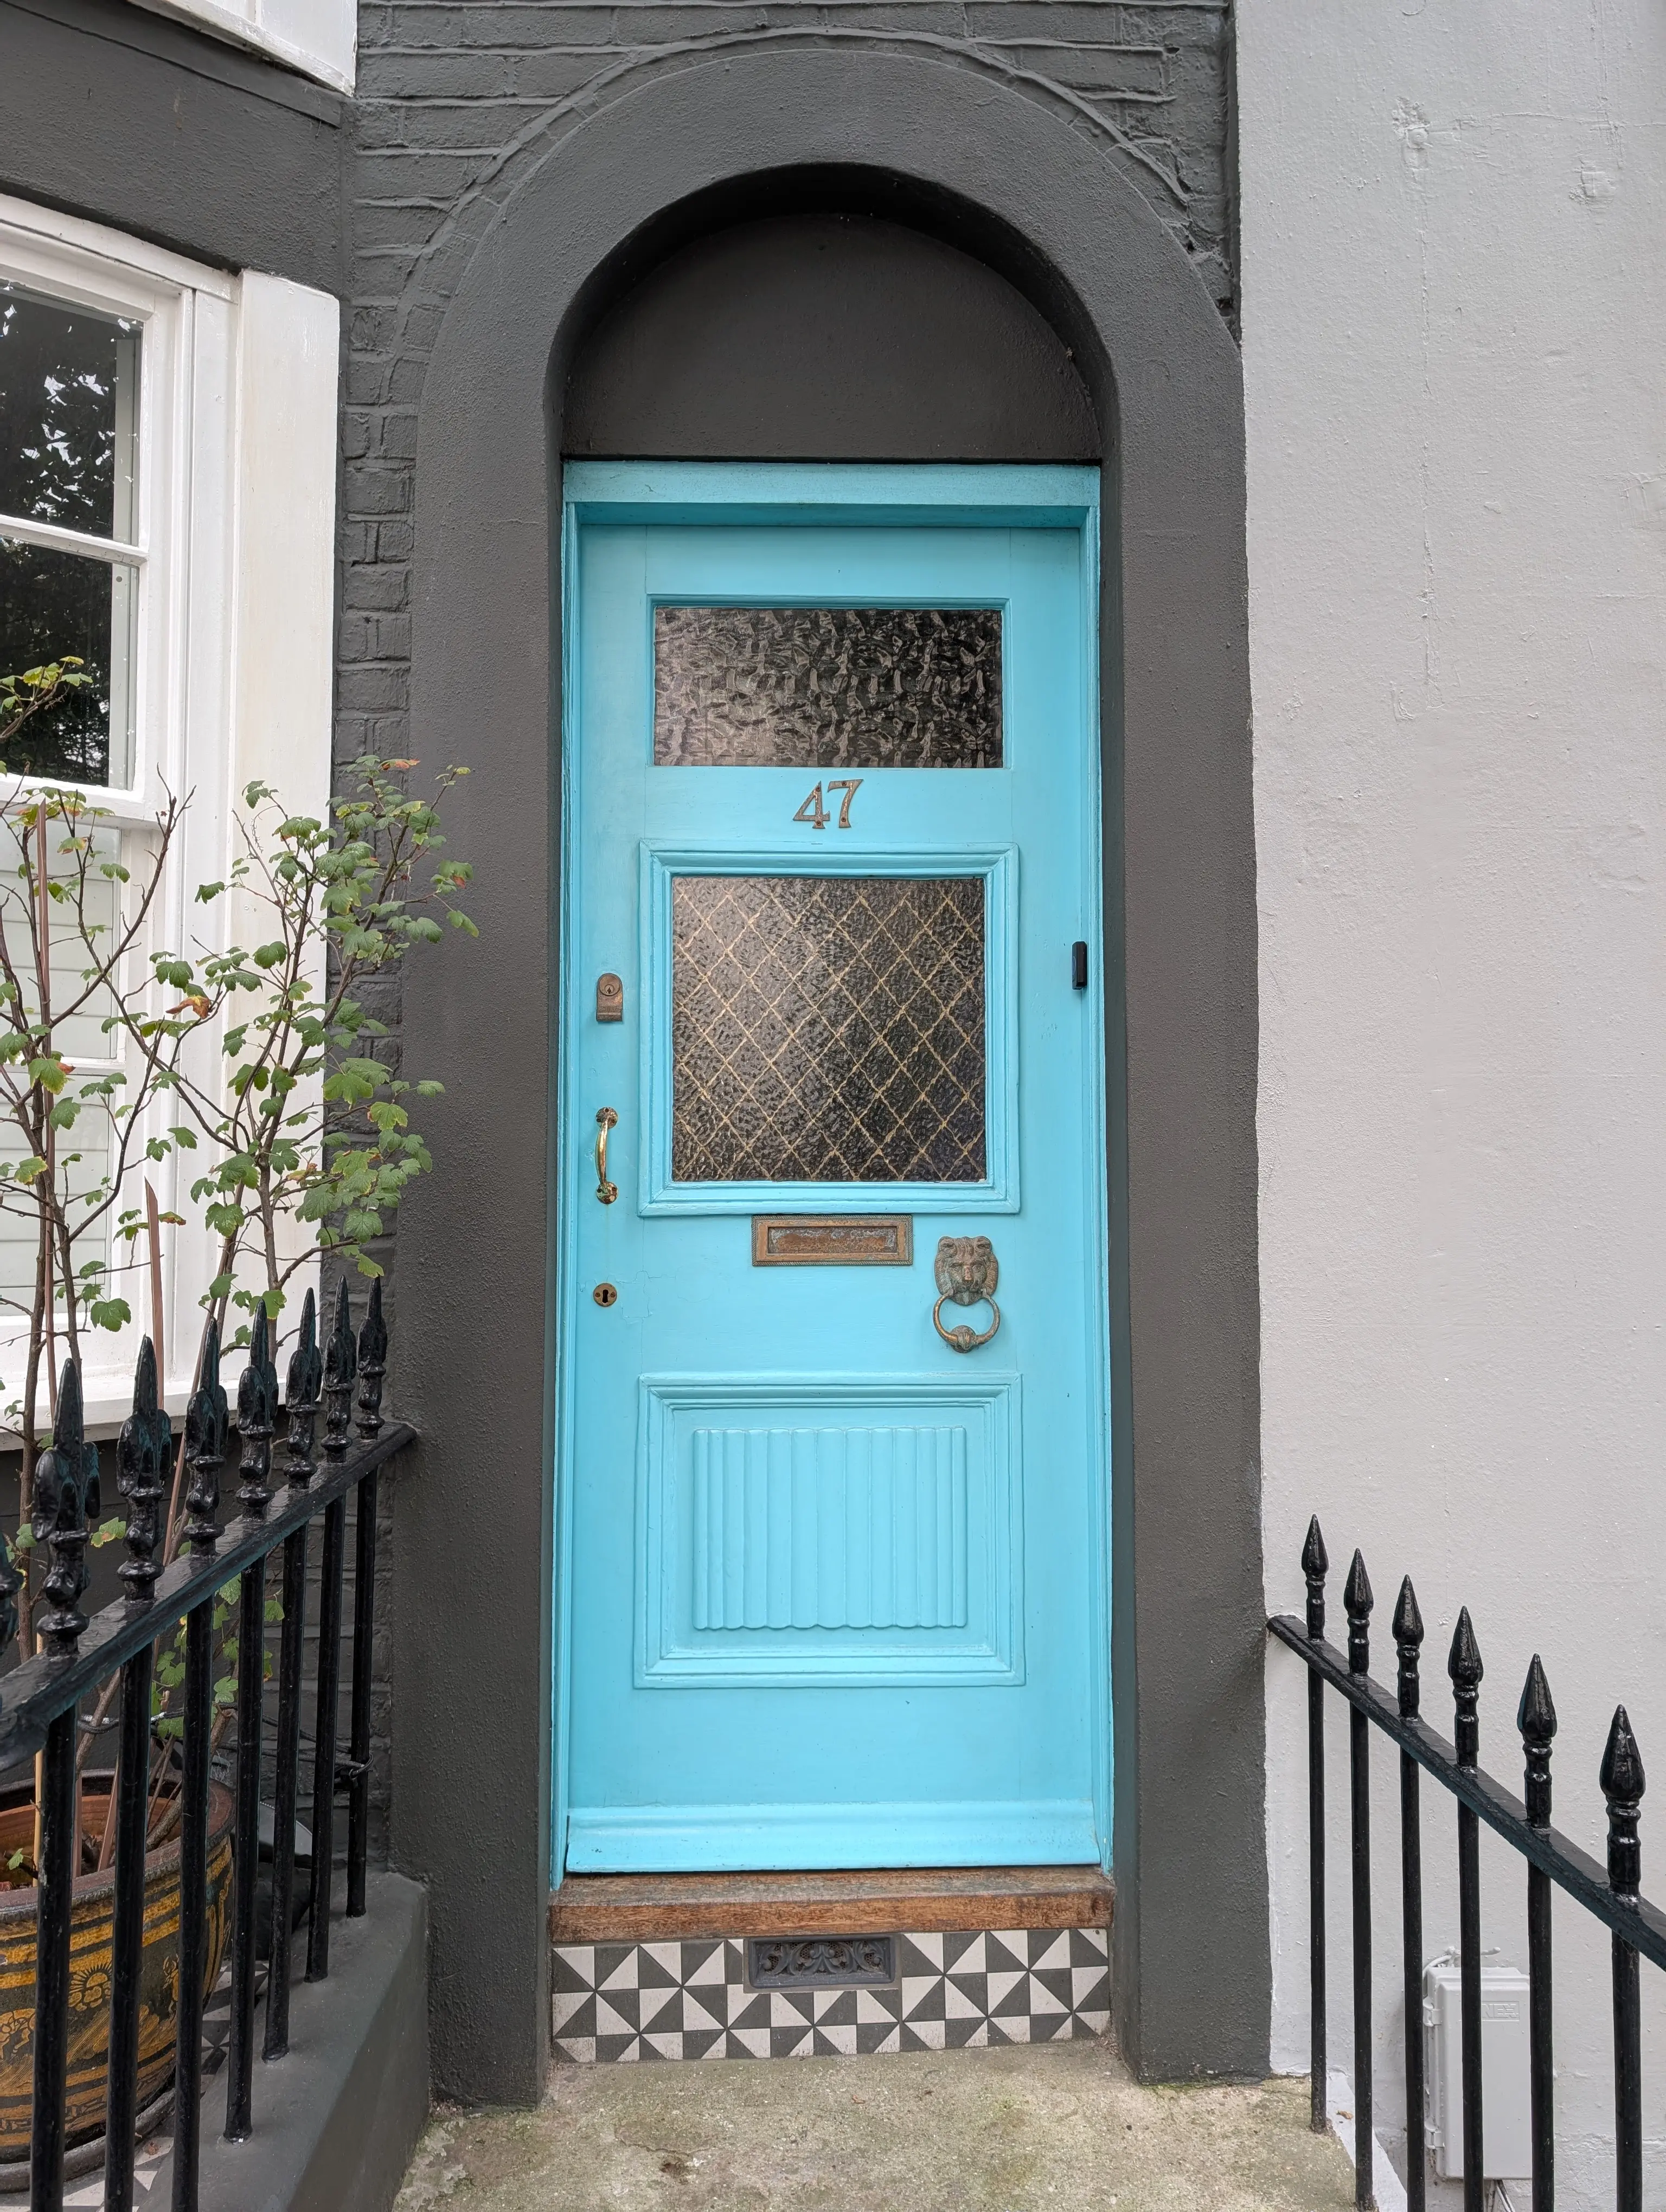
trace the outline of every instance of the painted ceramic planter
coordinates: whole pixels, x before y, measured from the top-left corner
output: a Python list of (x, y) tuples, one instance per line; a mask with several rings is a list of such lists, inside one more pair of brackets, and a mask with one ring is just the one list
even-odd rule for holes
[[(100, 2135), (105, 2124), (114, 1886), (113, 1868), (76, 1880), (70, 1937), (70, 2019), (67, 2107), (68, 2142), (72, 2146)], [(24, 2157), (29, 2142), (33, 2052), (36, 1889), (33, 1887), (0, 1891), (0, 2162)], [(138, 2111), (143, 2112), (167, 2087), (173, 2069), (179, 1964), (179, 1847), (177, 1837), (148, 1855), (139, 2016)], [(218, 1978), (225, 1948), (231, 1902), (234, 1799), (230, 1791), (216, 1784), (210, 1785), (206, 1995)], [(0, 1859), (32, 1840), (33, 1805), (0, 1802)], [(112, 1778), (83, 1776), (82, 1798), (83, 1827), (102, 1829)]]

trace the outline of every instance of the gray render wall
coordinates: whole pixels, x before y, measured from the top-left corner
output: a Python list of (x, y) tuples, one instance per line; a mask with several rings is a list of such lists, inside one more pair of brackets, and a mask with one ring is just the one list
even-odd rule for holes
[[(1237, 329), (1230, 0), (772, 0), (749, 7), (719, 0), (625, 0), (612, 7), (575, 0), (374, 0), (362, 7), (350, 220), (354, 240), (348, 315), (340, 574), (337, 758), (406, 754), (416, 402), (447, 302), (494, 211), (536, 161), (637, 73), (674, 70), (688, 54), (775, 40), (925, 50), (1025, 90), (1103, 144), (1189, 252), (1230, 327)], [(392, 1546), (380, 1546), (374, 1792), (380, 1830), (386, 1814), (392, 1710), (385, 1662)], [(390, 1240), (391, 1405), (398, 1407), (397, 1273)], [(388, 993), (374, 1010), (398, 1038), (398, 996)], [(398, 1474), (383, 1488), (384, 1521), (397, 1494)], [(468, 761), (467, 732), (458, 732), (456, 757)], [(502, 958), (503, 948), (481, 945), (480, 958)]]

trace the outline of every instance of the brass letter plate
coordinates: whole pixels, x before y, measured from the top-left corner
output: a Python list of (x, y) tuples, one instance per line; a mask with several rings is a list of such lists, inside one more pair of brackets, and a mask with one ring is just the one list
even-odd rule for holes
[(914, 1256), (911, 1216), (752, 1216), (752, 1263), (756, 1266), (821, 1265), (825, 1266), (909, 1266)]

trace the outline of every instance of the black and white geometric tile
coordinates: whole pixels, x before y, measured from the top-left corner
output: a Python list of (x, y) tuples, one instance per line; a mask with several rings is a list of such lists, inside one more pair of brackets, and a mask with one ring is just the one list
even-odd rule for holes
[(554, 1951), (553, 2030), (556, 2058), (568, 2063), (641, 2062), (713, 2057), (782, 2058), (910, 2051), (1064, 2039), (1103, 2033), (1110, 2022), (1107, 1935), (1102, 1928), (898, 1935), (896, 1980), (884, 1986), (753, 1989), (746, 1978), (746, 1944), (739, 1939), (557, 1945)]

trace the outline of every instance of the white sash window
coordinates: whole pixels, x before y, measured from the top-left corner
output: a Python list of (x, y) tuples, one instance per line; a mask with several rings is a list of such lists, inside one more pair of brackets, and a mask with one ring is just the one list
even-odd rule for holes
[[(135, 871), (167, 793), (190, 797), (155, 921), (159, 943), (188, 944), (218, 926), (247, 933), (251, 918), (191, 903), (193, 886), (228, 874), (234, 793), (256, 777), (277, 786), (293, 811), (322, 813), (329, 787), (339, 307), (335, 299), (266, 276), (215, 271), (106, 229), (0, 196), (0, 674), (76, 653), (92, 679), (59, 714), (33, 722), (9, 768), (85, 788), (109, 814), (108, 833)], [(187, 1384), (197, 1295), (213, 1271), (208, 1239), (180, 1231), (170, 1255), (167, 1326), (170, 1393)], [(137, 1320), (120, 1337), (98, 1334), (88, 1351), (88, 1419), (121, 1417), (149, 1293), (136, 1277), (125, 1288)], [(31, 1255), (0, 1224), (0, 1295), (15, 1297)], [(171, 1158), (149, 1167), (163, 1208), (189, 1212)], [(0, 1307), (0, 1395), (9, 1396), (15, 1318)], [(93, 1073), (101, 1044), (89, 1035), (76, 1065)]]

